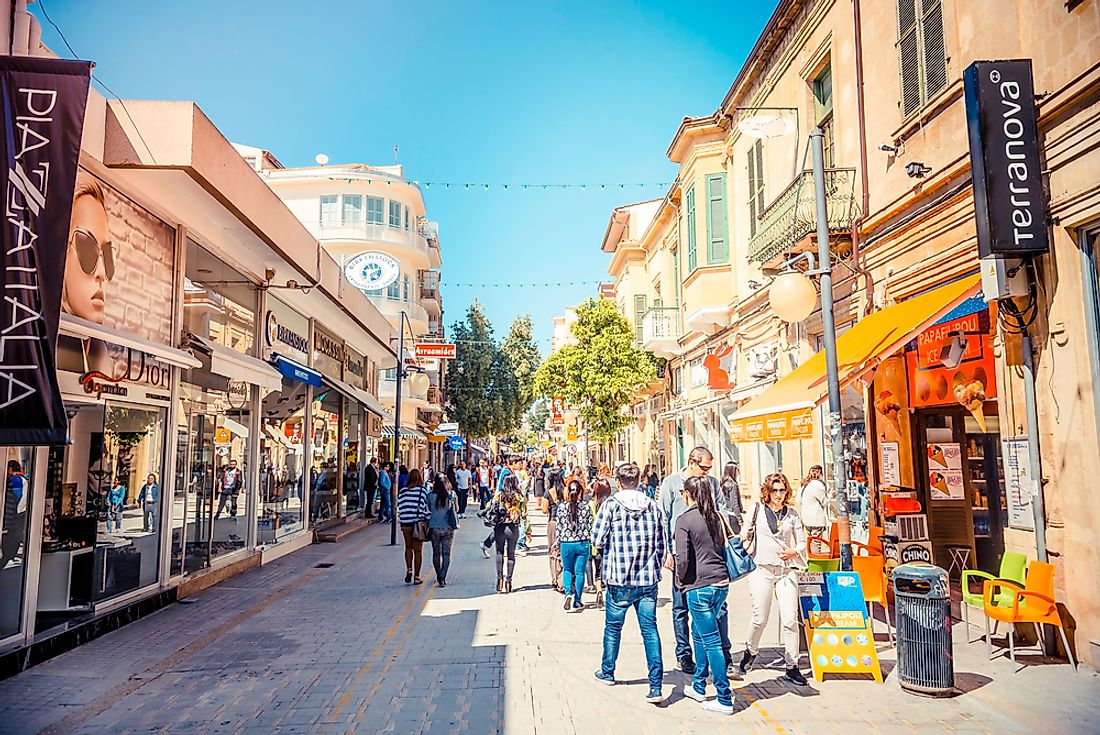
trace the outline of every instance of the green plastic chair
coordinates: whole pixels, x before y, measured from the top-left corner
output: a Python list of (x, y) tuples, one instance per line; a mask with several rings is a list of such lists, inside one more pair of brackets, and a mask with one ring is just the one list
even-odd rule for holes
[[(830, 558), (826, 559), (822, 558), (810, 558), (807, 562), (807, 570), (811, 572), (835, 572), (840, 570), (840, 558)], [(979, 605), (981, 604), (982, 596), (979, 592), (977, 596)]]
[[(983, 593), (984, 582), (1000, 580), (1011, 582), (1021, 587), (1025, 585), (1027, 565), (1028, 561), (1025, 555), (1014, 552), (1004, 552), (997, 577), (979, 570), (963, 570), (961, 578), (962, 608), (967, 634), (968, 643), (973, 642), (969, 636), (970, 625), (968, 611), (970, 606), (984, 610)], [(1011, 608), (1014, 604), (1015, 592), (999, 587), (992, 600), (994, 606)], [(970, 579), (982, 579), (982, 586), (975, 592), (971, 592)]]

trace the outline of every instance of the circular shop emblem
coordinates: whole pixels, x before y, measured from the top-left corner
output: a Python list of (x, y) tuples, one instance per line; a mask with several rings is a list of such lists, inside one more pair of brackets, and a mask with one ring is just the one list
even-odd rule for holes
[(388, 254), (376, 251), (368, 251), (355, 256), (346, 263), (344, 270), (347, 280), (355, 287), (365, 291), (375, 291), (385, 288), (397, 280), (400, 275), (400, 267), (398, 262)]

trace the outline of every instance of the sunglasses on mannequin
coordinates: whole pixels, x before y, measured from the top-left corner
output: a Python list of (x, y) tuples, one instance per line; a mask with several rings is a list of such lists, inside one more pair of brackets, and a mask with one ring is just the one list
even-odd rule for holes
[(100, 244), (93, 234), (81, 228), (76, 228), (73, 232), (70, 245), (75, 252), (82, 270), (88, 275), (94, 275), (98, 262), (102, 258), (106, 281), (112, 281), (115, 271), (115, 266), (113, 254), (113, 246), (111, 242)]

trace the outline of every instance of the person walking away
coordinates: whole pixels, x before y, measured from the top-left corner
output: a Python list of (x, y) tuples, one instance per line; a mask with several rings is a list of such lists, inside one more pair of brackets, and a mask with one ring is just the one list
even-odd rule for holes
[(0, 541), (0, 570), (3, 570), (7, 563), (18, 555), (26, 533), (26, 515), (31, 487), (19, 461), (9, 459), (7, 467), (7, 477), (5, 485), (5, 495), (3, 505), (3, 526), (0, 530), (2, 537)]
[[(504, 479), (508, 476), (519, 472), (519, 467), (523, 460), (520, 456), (514, 455), (503, 460), (505, 463), (500, 472), (496, 475), (497, 481), (494, 493), (499, 493), (503, 486)], [(490, 551), (496, 543), (495, 532), (491, 531), (482, 544), (482, 552), (487, 559), (490, 555)], [(526, 523), (526, 498), (518, 482), (518, 473), (517, 476), (517, 489), (522, 497), (522, 516), (520, 533), (524, 532), (524, 527)], [(520, 544), (517, 540), (517, 549)]]
[(743, 512), (743, 503), (740, 490), (740, 476), (739, 465), (737, 461), (730, 461), (725, 465), (719, 487), (726, 512), (726, 518), (735, 534), (740, 532)]
[[(605, 609), (605, 587), (602, 577), (602, 558), (597, 548), (593, 544), (591, 566), (596, 598), (596, 609), (601, 610)], [(593, 484), (591, 506), (594, 519), (597, 515), (600, 507), (612, 494), (611, 484), (605, 480), (598, 480)]]
[(468, 468), (465, 461), (460, 461), (458, 468), (455, 472), (458, 504), (458, 516), (460, 520), (465, 518), (466, 510), (468, 503), (470, 490), (471, 486), (472, 474)]
[(452, 545), (455, 531), (458, 527), (456, 504), (457, 500), (455, 493), (449, 489), (445, 480), (442, 476), (437, 475), (432, 484), (433, 490), (429, 498), (430, 502), (429, 532), (433, 553), (433, 563), (437, 580), (437, 586), (441, 588), (446, 587), (446, 580), (450, 564)]
[[(664, 518), (666, 535), (671, 540), (666, 566), (670, 571), (675, 569), (677, 551), (674, 535), (675, 523), (680, 514), (686, 510), (683, 494), (684, 481), (692, 477), (706, 478), (712, 489), (715, 507), (722, 513), (726, 512), (717, 481), (709, 475), (713, 465), (713, 454), (704, 446), (700, 445), (692, 449), (688, 457), (688, 465), (682, 472), (671, 474), (662, 483), (659, 502)], [(685, 593), (678, 585), (674, 576), (672, 587), (672, 615), (676, 642), (675, 653), (680, 668), (685, 674), (692, 675), (695, 670), (690, 633), (690, 618), (688, 602)], [(727, 662), (727, 670), (732, 666), (732, 657), (728, 631), (728, 610), (724, 606), (718, 617), (718, 625)]]
[[(714, 497), (707, 477), (693, 477), (686, 480), (682, 492), (687, 509), (678, 517), (675, 528), (676, 562), (676, 581), (686, 595), (691, 614), (691, 625), (696, 665), (692, 682), (684, 685), (683, 694), (688, 698), (700, 702), (703, 709), (726, 715), (733, 714), (732, 694), (727, 673), (727, 664), (717, 621), (719, 613), (725, 608), (730, 581), (725, 559), (726, 534), (723, 522), (714, 504)], [(717, 700), (706, 699), (706, 684), (708, 671), (717, 691)]]
[(482, 459), (477, 469), (476, 475), (478, 490), (478, 497), (481, 510), (485, 510), (492, 496), (491, 487), (491, 471), (486, 460)]
[(143, 512), (143, 531), (148, 532), (155, 532), (157, 528), (157, 513), (160, 491), (155, 474), (149, 474), (146, 482), (141, 488), (137, 501)]
[[(560, 593), (564, 593), (565, 589), (563, 585), (563, 565), (560, 545), (557, 538), (558, 521), (557, 516), (559, 505), (565, 497), (564, 486), (559, 489), (559, 484), (562, 480), (560, 472), (556, 476), (552, 476), (547, 490), (548, 500), (546, 509), (548, 514), (547, 529), (547, 545), (551, 584), (553, 589)], [(575, 483), (581, 486), (581, 492), (583, 495), (583, 483)], [(570, 481), (571, 485), (577, 481)]]
[(527, 470), (527, 463), (521, 455), (513, 455), (509, 460), (511, 472), (518, 475), (523, 506), (519, 531), (519, 538), (517, 544), (517, 552), (526, 557), (529, 551), (528, 541), (531, 534), (527, 521), (527, 506), (529, 498), (531, 485), (531, 477)]
[(409, 475), (409, 470), (405, 465), (401, 464), (398, 469), (398, 492), (405, 487), (408, 481)]
[(364, 478), (361, 492), (362, 496), (360, 500), (361, 510), (364, 519), (372, 519), (376, 517), (373, 511), (375, 497), (379, 484), (379, 474), (378, 461), (377, 457), (372, 457), (364, 471)]
[(642, 475), (642, 481), (645, 494), (651, 499), (655, 499), (657, 490), (657, 482), (656, 474), (654, 470), (654, 465), (648, 463), (643, 470)]
[(393, 480), (393, 462), (385, 462), (379, 475), (379, 522), (385, 523), (392, 521)]
[(590, 504), (582, 500), (583, 490), (579, 482), (572, 481), (567, 489), (566, 498), (557, 505), (556, 512), (557, 521), (556, 540), (564, 573), (563, 580), (565, 595), (564, 609), (568, 612), (574, 610), (578, 612), (583, 608), (582, 598), (585, 579), (585, 570), (591, 555), (591, 544), (593, 517)]
[(660, 638), (656, 623), (657, 591), (661, 576), (661, 563), (667, 552), (664, 525), (660, 508), (639, 489), (641, 472), (635, 463), (627, 463), (618, 468), (616, 474), (617, 492), (600, 506), (593, 528), (593, 543), (603, 556), (603, 578), (607, 586), (602, 663), (595, 676), (598, 681), (610, 685), (616, 683), (615, 670), (626, 613), (633, 606), (637, 616), (646, 654), (649, 686), (646, 701), (656, 703), (662, 701), (663, 665)]
[(517, 474), (509, 474), (504, 476), (501, 489), (496, 492), (487, 509), (487, 515), (494, 520), (493, 530), (496, 549), (497, 593), (510, 593), (512, 589), (512, 580), (515, 564), (515, 550), (519, 535), (519, 527), (522, 517), (521, 496)]
[(405, 583), (422, 584), (421, 573), (423, 545), (428, 536), (428, 524), (431, 514), (427, 493), (419, 470), (413, 469), (409, 474), (405, 486), (399, 490), (397, 501), (397, 512), (405, 547), (404, 551), (406, 570)]
[(799, 648), (799, 615), (798, 572), (806, 568), (806, 552), (805, 537), (801, 519), (790, 505), (793, 493), (784, 474), (775, 473), (767, 476), (761, 490), (760, 502), (755, 505), (741, 534), (758, 567), (748, 578), (753, 611), (744, 653), (735, 676), (741, 679), (750, 669), (757, 656), (759, 642), (769, 618), (774, 598), (778, 605), (783, 637), (786, 670), (784, 678), (795, 685), (806, 686), (807, 681), (798, 668)]
[(237, 514), (237, 497), (243, 483), (243, 473), (237, 466), (237, 461), (231, 459), (222, 473), (218, 507), (215, 516), (215, 521), (228, 504), (230, 517), (235, 519)]
[[(802, 521), (805, 534), (809, 536), (828, 539), (831, 523), (829, 513), (829, 494), (823, 479), (823, 469), (821, 465), (812, 465), (802, 481), (798, 501), (798, 513)], [(831, 549), (820, 541), (813, 541), (815, 554), (830, 554)]]
[(107, 533), (112, 533), (112, 531), (117, 531), (121, 532), (122, 528), (123, 508), (127, 492), (126, 487), (120, 478), (118, 481), (108, 492), (106, 501), (107, 505)]

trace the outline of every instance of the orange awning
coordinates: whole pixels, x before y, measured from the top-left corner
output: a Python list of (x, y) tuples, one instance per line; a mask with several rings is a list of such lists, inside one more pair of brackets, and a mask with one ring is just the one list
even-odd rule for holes
[[(837, 339), (837, 360), (841, 387), (876, 367), (881, 360), (892, 355), (915, 335), (934, 323), (980, 289), (980, 276), (973, 275), (874, 313), (862, 319)], [(732, 442), (777, 441), (813, 437), (812, 410), (828, 396), (828, 386), (824, 352), (820, 351), (731, 416), (729, 429)]]

